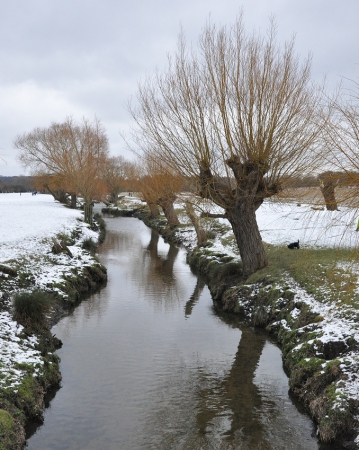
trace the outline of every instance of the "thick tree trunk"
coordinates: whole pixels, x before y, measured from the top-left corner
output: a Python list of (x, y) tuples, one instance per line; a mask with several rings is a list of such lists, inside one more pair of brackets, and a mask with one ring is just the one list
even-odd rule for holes
[(195, 214), (193, 206), (188, 202), (186, 202), (185, 205), (186, 213), (195, 229), (197, 237), (197, 245), (200, 247), (204, 245), (206, 243), (207, 239), (207, 234), (206, 232), (201, 225), (201, 219)]
[(118, 204), (118, 193), (119, 195), (118, 191), (114, 191), (112, 192), (111, 192), (109, 200), (110, 203), (113, 203), (114, 206), (117, 206)]
[(151, 202), (149, 203), (148, 201), (148, 205), (150, 209), (150, 217), (152, 218), (156, 218), (160, 216), (160, 212), (159, 207), (157, 204)]
[(249, 160), (242, 162), (237, 155), (233, 155), (225, 162), (232, 171), (237, 184), (235, 189), (225, 183), (224, 179), (213, 176), (209, 166), (205, 161), (201, 162), (200, 171), (199, 196), (210, 199), (215, 203), (225, 209), (226, 216), (232, 226), (242, 261), (243, 275), (246, 277), (268, 265), (267, 259), (257, 224), (255, 212), (260, 206), (265, 198), (269, 198), (280, 191), (280, 183), (266, 179), (267, 166), (265, 162)]
[(71, 201), (70, 206), (72, 209), (76, 209), (77, 205), (77, 195), (75, 193), (71, 193)]
[(180, 225), (180, 223), (176, 213), (174, 209), (174, 205), (172, 201), (168, 200), (161, 200), (160, 199), (159, 204), (162, 208), (165, 216), (168, 222), (168, 227), (173, 228), (179, 225)]
[(336, 183), (331, 180), (328, 180), (321, 183), (320, 188), (324, 198), (327, 210), (331, 211), (338, 210), (338, 208), (335, 196), (335, 191)]
[(226, 211), (228, 219), (232, 226), (242, 261), (243, 274), (246, 278), (253, 273), (267, 266), (268, 262), (260, 233), (258, 227), (255, 213), (256, 209), (256, 205), (245, 200), (237, 200), (235, 208), (230, 208)]

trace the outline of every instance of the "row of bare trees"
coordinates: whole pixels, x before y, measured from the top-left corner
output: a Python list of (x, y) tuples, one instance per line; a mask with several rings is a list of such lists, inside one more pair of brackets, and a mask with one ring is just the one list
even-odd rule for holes
[(36, 128), (30, 132), (18, 135), (14, 142), (14, 146), (19, 150), (19, 159), (23, 166), (32, 168), (32, 174), (36, 176), (36, 185), (38, 189), (45, 189), (51, 193), (55, 199), (72, 207), (76, 207), (77, 196), (82, 196), (84, 203), (85, 221), (92, 224), (92, 205), (94, 200), (101, 200), (116, 203), (119, 194), (125, 187), (131, 164), (122, 157), (109, 157), (108, 139), (104, 128), (98, 119), (91, 121), (84, 119), (78, 123), (71, 118), (67, 118), (63, 123), (52, 123), (48, 128)]
[[(135, 190), (140, 191), (154, 216), (158, 214), (158, 206), (162, 208), (171, 227), (179, 223), (173, 207), (178, 192), (189, 182), (196, 195), (203, 199), (208, 199), (223, 210), (223, 214), (231, 224), (243, 263), (243, 275), (247, 276), (268, 264), (256, 219), (256, 211), (266, 199), (276, 195), (301, 174), (319, 174), (323, 194), (331, 209), (337, 208), (334, 195), (335, 181), (331, 174), (338, 170), (356, 176), (359, 171), (357, 154), (359, 141), (358, 89), (330, 100), (322, 87), (313, 83), (310, 76), (311, 57), (302, 60), (294, 51), (294, 39), (281, 45), (277, 40), (275, 23), (271, 19), (269, 28), (264, 36), (257, 32), (246, 34), (242, 14), (233, 25), (218, 28), (209, 22), (204, 28), (196, 47), (188, 48), (184, 36), (180, 36), (177, 52), (169, 58), (167, 69), (148, 77), (139, 86), (136, 102), (128, 106), (134, 122), (131, 148), (142, 160), (136, 165), (121, 158), (109, 158), (107, 137), (99, 121), (76, 123), (71, 119), (17, 137), (14, 144), (20, 151), (20, 159), (24, 165), (32, 167), (49, 190), (61, 197), (82, 195), (87, 205), (102, 192), (111, 192), (110, 200), (115, 203), (126, 179), (135, 182)], [(191, 205), (187, 203), (188, 214), (197, 226), (198, 220)], [(359, 185), (359, 180), (355, 179), (352, 184)]]

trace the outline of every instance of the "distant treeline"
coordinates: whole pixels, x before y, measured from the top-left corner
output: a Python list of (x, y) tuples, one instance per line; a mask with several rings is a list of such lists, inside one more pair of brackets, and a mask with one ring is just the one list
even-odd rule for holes
[(330, 179), (333, 182), (338, 186), (358, 186), (359, 182), (359, 173), (355, 172), (342, 172), (328, 171), (322, 173), (318, 175), (300, 175), (292, 179), (288, 182), (286, 184), (287, 187), (299, 188), (300, 187), (316, 187), (320, 186), (321, 181), (325, 181)]
[(0, 192), (3, 193), (26, 192), (33, 191), (33, 177), (29, 176), (0, 176)]

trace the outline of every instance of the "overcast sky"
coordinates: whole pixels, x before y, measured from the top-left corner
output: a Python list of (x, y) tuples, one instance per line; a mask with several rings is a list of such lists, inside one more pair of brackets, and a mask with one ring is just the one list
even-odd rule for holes
[(313, 54), (313, 77), (319, 81), (326, 75), (329, 87), (335, 87), (342, 77), (358, 80), (359, 56), (359, 0), (242, 0), (176, 0), (104, 0), (100, 2), (84, 0), (0, 0), (0, 155), (5, 161), (0, 161), (0, 175), (30, 174), (16, 161), (17, 152), (13, 147), (13, 141), (17, 134), (30, 131), (36, 127), (47, 127), (54, 121), (63, 121), (69, 115), (76, 119), (98, 117), (106, 128), (110, 143), (110, 154), (133, 158), (126, 150), (119, 133), (127, 130), (131, 120), (125, 106), (131, 96), (136, 94), (137, 82), (156, 68), (165, 67), (167, 55), (175, 50), (181, 25), (188, 39), (195, 42), (209, 15), (214, 23), (231, 24), (243, 6), (245, 24), (249, 32), (255, 27), (266, 30), (269, 16), (273, 14), (277, 22), (279, 40), (284, 42), (296, 34), (296, 51), (302, 55)]

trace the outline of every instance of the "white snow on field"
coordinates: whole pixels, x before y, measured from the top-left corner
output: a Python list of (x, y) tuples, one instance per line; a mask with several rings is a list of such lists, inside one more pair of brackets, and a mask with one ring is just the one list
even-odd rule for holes
[(41, 251), (43, 238), (54, 236), (59, 233), (76, 227), (82, 216), (81, 211), (67, 208), (55, 201), (51, 195), (39, 194), (34, 196), (30, 193), (22, 193), (21, 195), (13, 193), (7, 194), (0, 194), (0, 263), (10, 259), (15, 259), (24, 255), (34, 253)]
[(23, 375), (22, 371), (17, 368), (17, 364), (24, 363), (34, 365), (35, 369), (36, 374), (43, 364), (40, 351), (33, 348), (37, 342), (37, 338), (29, 336), (26, 338), (20, 337), (23, 327), (13, 320), (8, 312), (0, 312), (0, 387), (6, 386), (8, 388), (13, 388), (20, 384), (21, 379)]
[[(300, 246), (304, 248), (343, 247), (352, 248), (359, 246), (359, 232), (356, 232), (356, 228), (358, 219), (358, 212), (349, 208), (341, 207), (339, 211), (331, 211), (314, 209), (308, 204), (284, 203), (273, 201), (265, 201), (256, 212), (257, 221), (262, 240), (270, 244), (279, 245), (285, 245), (300, 240)], [(220, 214), (224, 213), (223, 209), (206, 200), (207, 201), (197, 203), (200, 209), (196, 212), (202, 211)], [(215, 250), (226, 253), (225, 247), (215, 241)], [(221, 223), (231, 226), (227, 219), (216, 219)], [(178, 208), (184, 208), (184, 204), (179, 202), (174, 205)], [(230, 251), (231, 255), (235, 256), (237, 254)], [(192, 244), (196, 245), (195, 240)]]
[[(52, 284), (61, 282), (64, 274), (72, 275), (71, 269), (93, 264), (96, 260), (80, 247), (84, 239), (91, 238), (96, 242), (98, 237), (97, 233), (89, 229), (87, 224), (81, 221), (82, 211), (67, 208), (55, 201), (51, 195), (39, 194), (35, 196), (30, 193), (12, 194), (0, 194), (0, 264), (11, 267), (21, 260), (21, 268), (34, 276), (35, 287), (43, 289), (55, 290), (66, 299), (66, 294), (58, 288), (54, 288)], [(33, 348), (37, 341), (35, 337), (29, 337), (22, 334), (23, 327), (16, 322), (12, 320), (10, 313), (6, 311), (0, 311), (0, 387), (12, 388), (19, 384), (25, 373), (18, 368), (18, 363), (25, 363), (33, 365), (37, 374), (43, 364), (40, 352)], [(63, 254), (56, 255), (51, 252), (52, 240), (58, 233), (69, 234), (76, 229), (80, 236), (74, 246), (68, 246), (73, 257)], [(9, 280), (8, 276), (0, 271), (1, 277)], [(0, 301), (2, 301), (3, 294), (0, 283)], [(15, 279), (14, 288), (15, 292), (17, 288)]]
[(285, 203), (265, 202), (256, 212), (257, 220), (259, 228), (263, 241), (276, 245), (287, 244), (299, 240), (302, 247), (353, 247), (358, 246), (359, 240), (359, 232), (356, 232), (356, 227), (357, 217), (352, 209), (346, 208), (342, 208), (338, 211), (314, 210), (307, 204), (300, 205)]

